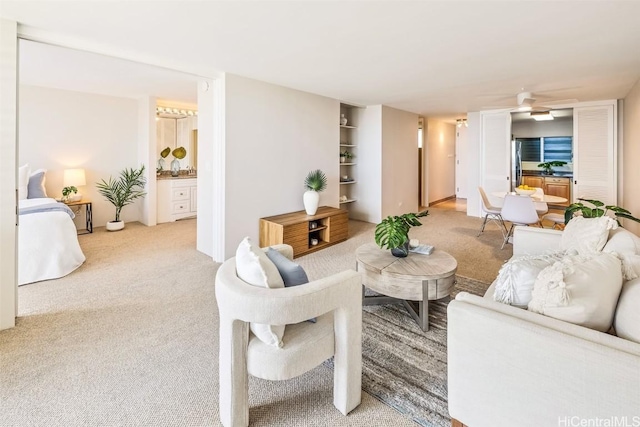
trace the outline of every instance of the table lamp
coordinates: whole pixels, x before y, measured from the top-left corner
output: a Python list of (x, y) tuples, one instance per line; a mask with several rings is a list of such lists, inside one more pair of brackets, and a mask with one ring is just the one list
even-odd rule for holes
[[(68, 169), (64, 170), (63, 183), (63, 187), (74, 187), (78, 190), (78, 187), (85, 186), (86, 184), (85, 170), (81, 168), (75, 169)], [(78, 192), (71, 194), (67, 197), (67, 202), (74, 202), (82, 200), (82, 195)]]

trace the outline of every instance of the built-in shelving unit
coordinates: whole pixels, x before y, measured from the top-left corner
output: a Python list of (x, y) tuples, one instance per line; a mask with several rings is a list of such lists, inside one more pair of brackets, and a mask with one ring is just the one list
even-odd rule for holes
[[(357, 162), (352, 160), (357, 158), (357, 144), (354, 143), (355, 139), (354, 134), (357, 130), (357, 123), (354, 122), (356, 116), (352, 113), (354, 106), (348, 104), (340, 103), (340, 138), (339, 142), (340, 158), (340, 205), (356, 202), (356, 198), (354, 197), (357, 172), (356, 168)], [(345, 152), (350, 153), (353, 157), (344, 162), (341, 154)], [(348, 120), (346, 124), (342, 123), (344, 119)]]

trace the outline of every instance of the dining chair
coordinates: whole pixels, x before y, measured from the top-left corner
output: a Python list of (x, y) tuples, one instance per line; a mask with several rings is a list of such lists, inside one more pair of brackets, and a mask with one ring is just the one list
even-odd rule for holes
[[(540, 217), (540, 215), (545, 215), (548, 211), (548, 206), (546, 202), (542, 201), (543, 200), (544, 200), (544, 191), (543, 189), (538, 187), (534, 187), (535, 191), (535, 192), (532, 196), (534, 199), (534, 204), (536, 211)], [(539, 198), (541, 201), (535, 200)]]
[(478, 238), (483, 232), (488, 221), (494, 221), (499, 227), (504, 237), (505, 233), (507, 232), (505, 223), (501, 214), (501, 210), (502, 208), (491, 205), (486, 193), (482, 187), (478, 187), (481, 196), (482, 202), (482, 209), (485, 213), (484, 220), (482, 224), (481, 228), (477, 235)]
[(541, 226), (539, 217), (536, 211), (533, 199), (531, 197), (525, 196), (506, 194), (501, 214), (504, 221), (508, 221), (511, 222), (511, 226), (505, 236), (501, 249), (505, 246), (512, 234), (515, 226), (520, 225), (527, 226), (536, 224)]

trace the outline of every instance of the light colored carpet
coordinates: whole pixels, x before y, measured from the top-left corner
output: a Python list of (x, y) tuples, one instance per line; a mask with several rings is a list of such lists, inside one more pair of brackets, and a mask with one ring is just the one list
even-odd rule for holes
[[(191, 220), (149, 228), (132, 222), (123, 232), (109, 233), (98, 227), (93, 235), (79, 236), (88, 262), (66, 278), (20, 286), (19, 316), (16, 328), (0, 332), (0, 426), (218, 426), (218, 319), (214, 293), (214, 278), (217, 267), (209, 258), (195, 250), (195, 221)], [(275, 382), (250, 378), (251, 426), (327, 426), (416, 425), (392, 408), (363, 392), (363, 403), (346, 418), (332, 406), (333, 371), (325, 366), (320, 366), (304, 375), (288, 381)]]
[[(217, 384), (217, 314), (213, 283), (217, 264), (195, 250), (195, 221), (190, 220), (149, 228), (133, 222), (123, 232), (109, 233), (98, 227), (94, 234), (79, 237), (88, 262), (66, 278), (21, 286), (18, 327), (0, 333), (0, 425), (22, 426), (129, 425), (157, 426), (162, 425), (199, 426), (218, 425)], [(414, 425), (411, 420), (363, 392), (363, 404), (345, 418), (332, 405), (332, 370), (323, 365), (302, 376), (289, 381), (273, 382), (250, 378), (251, 425), (358, 426), (387, 425)], [(423, 220), (424, 226), (412, 229), (412, 236), (447, 250), (459, 260), (459, 274), (485, 281), (494, 278), (502, 261), (510, 256), (510, 249), (500, 250), (489, 229), (482, 238), (474, 238), (480, 223), (478, 219), (432, 209), (432, 216)], [(372, 239), (373, 225), (352, 221), (352, 238), (346, 242), (299, 259), (312, 278), (354, 266), (353, 249), (361, 243)]]

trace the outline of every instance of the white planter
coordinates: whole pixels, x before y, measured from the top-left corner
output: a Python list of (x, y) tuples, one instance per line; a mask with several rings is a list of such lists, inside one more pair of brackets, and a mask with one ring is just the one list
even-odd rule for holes
[(306, 213), (309, 215), (315, 215), (316, 211), (317, 211), (320, 197), (319, 193), (313, 190), (309, 190), (304, 193), (303, 197), (303, 201)]
[(110, 221), (106, 223), (106, 229), (109, 231), (118, 231), (123, 229), (125, 225), (124, 221)]

